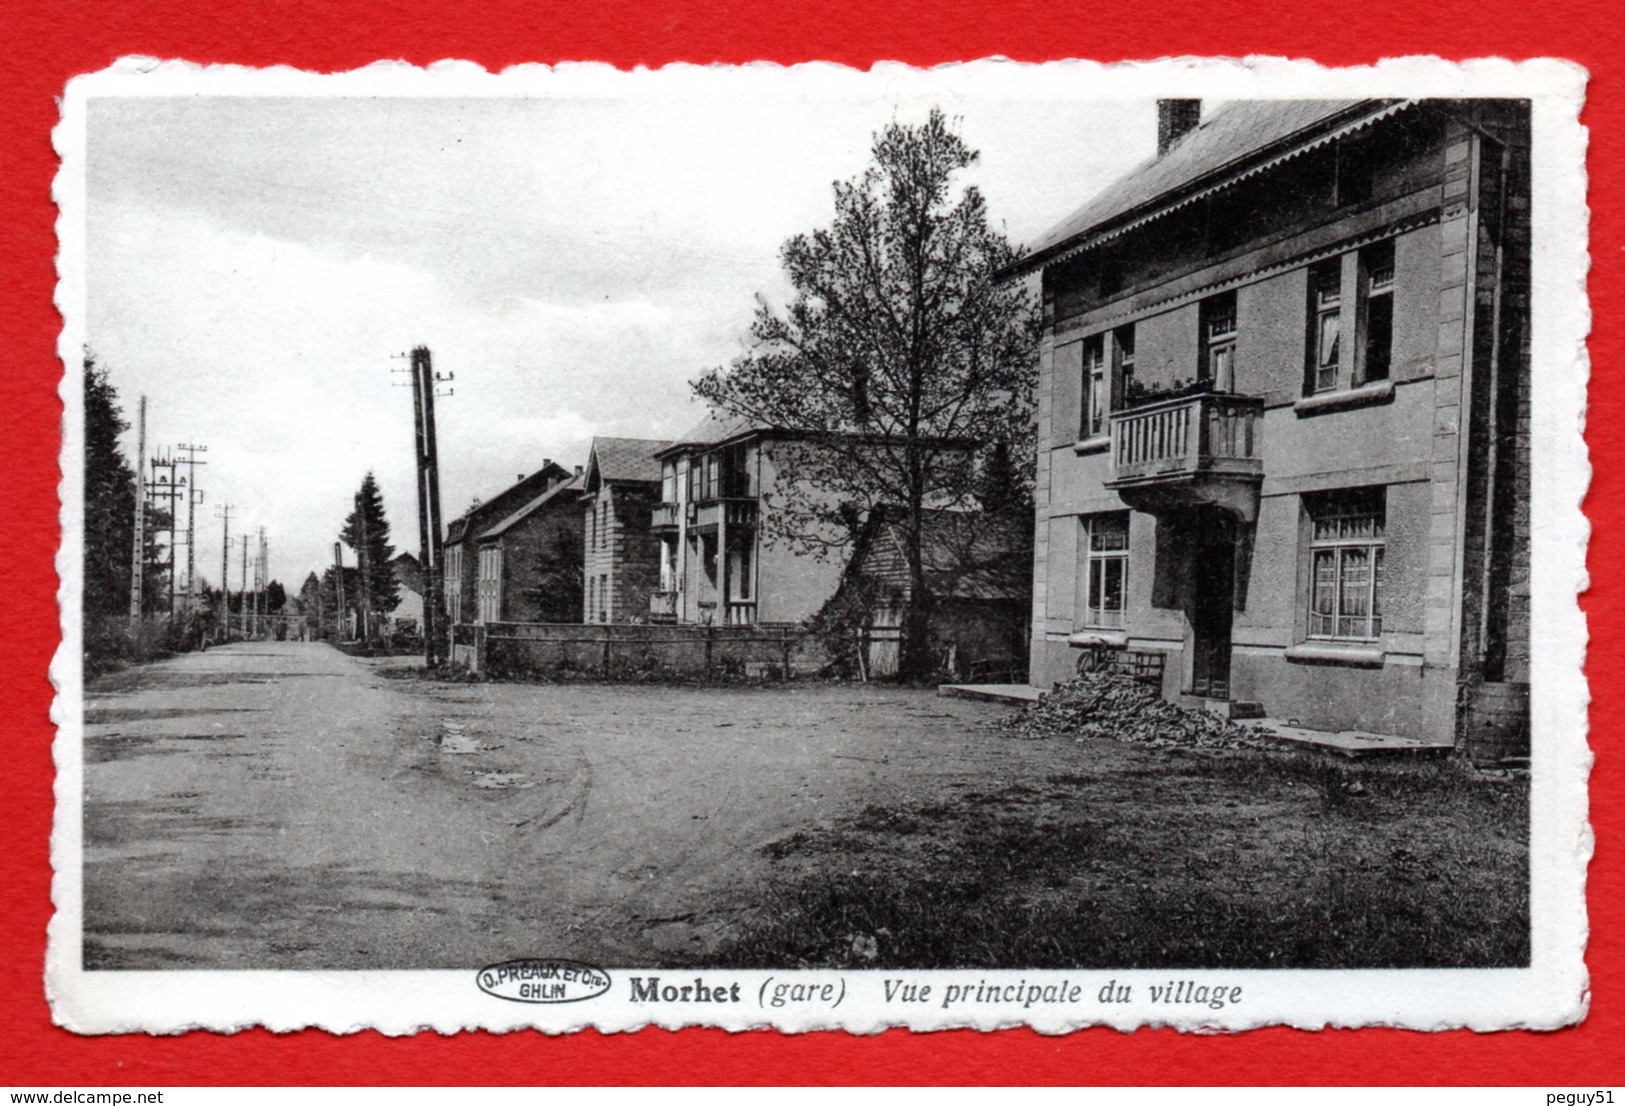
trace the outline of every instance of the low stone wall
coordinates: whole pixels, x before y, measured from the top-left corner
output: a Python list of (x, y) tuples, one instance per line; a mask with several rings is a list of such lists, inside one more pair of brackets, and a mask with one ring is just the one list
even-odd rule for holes
[(786, 676), (807, 675), (820, 671), (828, 663), (816, 639), (799, 627), (525, 623), (494, 623), (455, 628), (452, 659), (493, 678), (541, 673), (577, 673), (609, 679), (628, 678), (758, 676), (775, 673)]

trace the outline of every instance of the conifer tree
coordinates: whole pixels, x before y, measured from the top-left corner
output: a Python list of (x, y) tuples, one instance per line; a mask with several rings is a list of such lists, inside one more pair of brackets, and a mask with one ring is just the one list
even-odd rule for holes
[(82, 614), (86, 622), (86, 647), (96, 635), (89, 632), (92, 622), (127, 614), (129, 608), (136, 477), (119, 448), (119, 436), (128, 427), (107, 369), (99, 365), (87, 349), (83, 361), (84, 419), (85, 432), (83, 572)]
[[(390, 531), (380, 490), (373, 473), (369, 470), (356, 494), (355, 503), (339, 535), (340, 539), (358, 554), (358, 562), (366, 565), (366, 581), (358, 579), (357, 587), (365, 587), (375, 621), (381, 621), (399, 604), (399, 589), (391, 561), (395, 551), (389, 541)], [(360, 609), (359, 596), (346, 595), (347, 604)]]

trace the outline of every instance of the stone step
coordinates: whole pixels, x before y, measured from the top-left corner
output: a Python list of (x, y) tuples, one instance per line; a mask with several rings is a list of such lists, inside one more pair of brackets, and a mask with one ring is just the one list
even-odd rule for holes
[(1263, 705), (1255, 701), (1232, 700), (1208, 698), (1200, 698), (1190, 704), (1229, 719), (1234, 720), (1260, 719), (1266, 717)]

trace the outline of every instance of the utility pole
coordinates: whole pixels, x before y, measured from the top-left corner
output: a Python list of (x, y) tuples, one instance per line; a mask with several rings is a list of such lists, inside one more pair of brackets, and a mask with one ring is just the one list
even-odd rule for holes
[(446, 626), (441, 597), (443, 588), (443, 529), (441, 517), (437, 446), (434, 406), (436, 384), (453, 380), (453, 373), (438, 377), (433, 371), (430, 350), (425, 346), (416, 346), (410, 354), (415, 421), (417, 489), (420, 541), (420, 557), (425, 581), (424, 620), (426, 663), (432, 667), (446, 659)]
[(139, 625), (143, 609), (143, 589), (145, 561), (146, 513), (145, 447), (146, 435), (146, 397), (143, 393), (139, 399), (138, 412), (137, 459), (135, 467), (135, 493), (131, 584), (129, 613), (132, 625)]
[(268, 627), (268, 606), (266, 602), (265, 592), (268, 581), (267, 576), (267, 547), (265, 529), (262, 525), (258, 530), (258, 536), (255, 565), (254, 626), (256, 637), (262, 628)]
[(334, 541), (334, 548), (336, 607), (336, 636), (341, 643), (344, 639), (344, 622), (346, 617), (344, 593), (342, 549), (342, 541)]
[(371, 559), (369, 555), (367, 523), (363, 499), (359, 491), (354, 498), (357, 524), (355, 533), (358, 568), (358, 601), (361, 617), (360, 638), (364, 644), (370, 644), (372, 636), (371, 573)]
[[(177, 511), (176, 503), (186, 482), (176, 480), (176, 463), (171, 456), (161, 453), (150, 460), (152, 473), (151, 494), (155, 506), (160, 499), (164, 501), (169, 523), (165, 529), (168, 535), (167, 562), (167, 598), (166, 611), (172, 618), (175, 612), (176, 580)], [(160, 470), (168, 470), (161, 476)]]
[[(187, 500), (188, 504), (187, 531), (187, 606), (189, 614), (195, 610), (196, 592), (195, 554), (196, 550), (195, 507), (202, 497), (197, 487), (195, 468), (208, 462), (197, 460), (197, 453), (207, 452), (207, 446), (184, 443), (175, 447), (188, 455), (180, 462), (188, 466)], [(226, 587), (223, 579), (220, 586)]]
[(223, 520), (222, 557), (222, 568), (220, 580), (220, 625), (219, 632), (222, 640), (229, 640), (230, 620), (229, 595), (229, 551), (230, 547), (229, 526), (232, 509), (232, 505), (226, 504), (217, 509), (217, 516)]
[(241, 586), (239, 607), (240, 623), (245, 640), (250, 636), (248, 610), (249, 596), (248, 573), (248, 535), (245, 531), (241, 536)]

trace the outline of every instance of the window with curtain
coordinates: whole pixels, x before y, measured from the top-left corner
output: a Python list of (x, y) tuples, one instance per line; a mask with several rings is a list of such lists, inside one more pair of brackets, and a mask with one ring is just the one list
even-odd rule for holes
[(1085, 340), (1083, 354), (1083, 415), (1080, 438), (1087, 439), (1099, 437), (1106, 433), (1110, 394), (1106, 366), (1103, 335), (1096, 335)]
[(1312, 497), (1308, 502), (1311, 524), (1309, 616), (1308, 636), (1312, 638), (1344, 640), (1375, 640), (1383, 630), (1383, 570), (1386, 520), (1383, 488), (1349, 490)]

